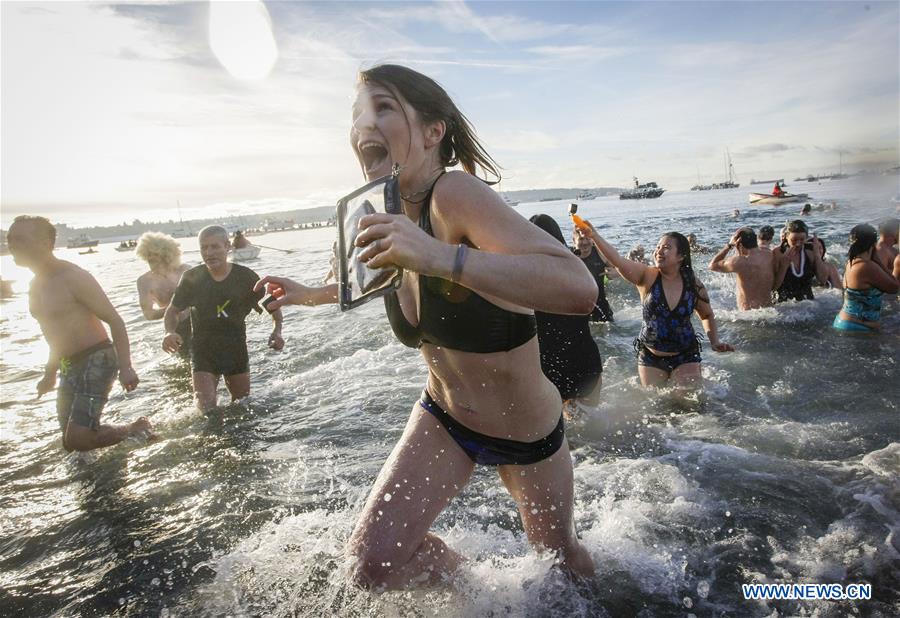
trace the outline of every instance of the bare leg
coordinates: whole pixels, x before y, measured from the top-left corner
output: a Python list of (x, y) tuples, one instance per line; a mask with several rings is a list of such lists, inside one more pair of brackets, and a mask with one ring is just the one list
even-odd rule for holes
[(647, 386), (664, 387), (668, 383), (669, 377), (668, 373), (660, 369), (638, 364), (638, 370), (642, 386)]
[(438, 581), (445, 575), (454, 571), (463, 559), (429, 531), (434, 520), (468, 481), (475, 465), (436, 419), (417, 404), (414, 408), (400, 440), (383, 466), (370, 494), (348, 543), (348, 551), (354, 560), (353, 578), (359, 585), (392, 589), (401, 589), (417, 583), (425, 584)]
[(216, 391), (218, 386), (219, 376), (208, 372), (194, 372), (192, 375), (195, 400), (198, 409), (202, 412), (206, 413), (216, 407), (217, 403)]
[(250, 392), (250, 378), (249, 373), (242, 373), (229, 376), (225, 376), (225, 382), (232, 398), (232, 402), (242, 399), (248, 396)]
[(671, 381), (677, 388), (677, 394), (682, 397), (692, 394), (701, 389), (702, 389), (702, 382), (701, 367), (700, 363), (685, 363), (675, 368), (671, 375)]
[(500, 476), (512, 496), (516, 500), (525, 531), (533, 547), (553, 551), (558, 555), (560, 565), (565, 571), (578, 576), (589, 577), (594, 575), (594, 566), (591, 557), (576, 536), (573, 513), (574, 505), (573, 470), (567, 440), (554, 455), (533, 465), (507, 465), (497, 467)]
[(125, 425), (114, 425), (102, 424), (96, 431), (72, 422), (68, 423), (63, 439), (64, 448), (68, 451), (74, 450), (81, 451), (86, 451), (109, 446), (116, 444), (129, 437), (147, 431), (149, 440), (154, 440), (157, 436), (152, 433), (152, 425), (146, 417), (142, 417), (132, 423)]

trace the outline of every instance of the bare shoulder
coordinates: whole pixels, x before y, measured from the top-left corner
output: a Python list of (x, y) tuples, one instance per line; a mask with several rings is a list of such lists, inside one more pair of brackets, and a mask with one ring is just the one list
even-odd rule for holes
[(73, 263), (63, 260), (59, 261), (58, 269), (54, 272), (54, 276), (64, 279), (66, 281), (78, 282), (79, 283), (88, 280), (94, 280), (93, 275), (88, 271)]
[(447, 214), (449, 209), (457, 212), (461, 209), (477, 210), (483, 212), (485, 208), (508, 208), (496, 192), (487, 184), (469, 173), (459, 170), (455, 170), (447, 173), (438, 179), (435, 185), (431, 204), (433, 213), (438, 215)]
[(647, 295), (660, 274), (660, 270), (657, 267), (641, 264), (644, 268), (642, 272), (642, 276), (640, 284), (637, 285), (641, 298)]
[(481, 236), (488, 229), (517, 229), (519, 234), (528, 234), (531, 230), (523, 229), (528, 222), (515, 211), (504, 203), (497, 193), (488, 185), (476, 177), (463, 171), (456, 170), (444, 174), (436, 183), (430, 204), (431, 218), (434, 229), (439, 237), (455, 242), (463, 237), (474, 241), (474, 236)]

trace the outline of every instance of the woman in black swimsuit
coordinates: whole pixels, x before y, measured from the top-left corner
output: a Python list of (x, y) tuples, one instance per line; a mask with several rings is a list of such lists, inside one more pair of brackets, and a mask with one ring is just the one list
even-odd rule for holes
[(731, 345), (719, 340), (717, 324), (706, 289), (693, 273), (689, 240), (678, 232), (668, 232), (661, 237), (654, 252), (655, 267), (624, 258), (591, 225), (589, 236), (607, 262), (616, 268), (621, 275), (638, 289), (642, 303), (643, 325), (640, 335), (635, 341), (635, 348), (638, 354), (638, 372), (643, 386), (665, 386), (673, 384), (683, 391), (693, 390), (701, 384), (700, 358), (700, 342), (691, 322), (694, 312), (700, 318), (712, 349), (718, 352), (735, 351)]
[[(478, 167), (499, 178), (495, 163), (481, 146), (468, 122), (438, 83), (408, 68), (382, 64), (359, 75), (350, 142), (368, 181), (389, 174), (395, 164), (401, 165), (399, 180), (405, 215), (373, 214), (362, 218), (356, 244), (367, 249), (359, 257), (375, 268), (396, 264), (404, 270), (402, 287), (384, 299), (392, 329), (404, 344), (419, 348), (429, 368), (427, 383), (400, 439), (379, 474), (349, 542), (354, 580), (363, 585), (394, 589), (438, 581), (454, 571), (464, 559), (430, 531), (433, 521), (468, 481), (477, 463), (494, 466), (517, 504), (531, 545), (555, 552), (563, 569), (583, 577), (593, 573), (592, 559), (576, 537), (573, 516), (573, 470), (563, 426), (560, 395), (541, 370), (533, 311), (587, 315), (593, 307), (598, 292), (589, 272), (568, 249), (506, 206), (497, 193), (474, 175)], [(336, 302), (336, 285), (313, 289), (283, 278), (268, 277), (259, 282), (280, 284), (287, 294), (272, 305)], [(459, 163), (464, 171), (444, 172)]]
[(813, 300), (812, 282), (814, 278), (823, 284), (828, 278), (828, 273), (818, 251), (814, 250), (812, 243), (808, 241), (808, 228), (803, 220), (795, 220), (788, 223), (782, 232), (782, 243), (776, 254), (780, 259), (780, 265), (775, 277), (775, 296), (778, 303), (790, 300)]

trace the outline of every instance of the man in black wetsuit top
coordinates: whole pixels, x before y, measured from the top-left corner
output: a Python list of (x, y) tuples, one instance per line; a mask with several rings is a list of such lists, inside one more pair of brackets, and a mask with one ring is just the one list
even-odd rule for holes
[[(182, 338), (176, 331), (179, 313), (190, 307), (193, 335), (191, 350), (194, 390), (198, 408), (205, 412), (216, 406), (216, 393), (219, 377), (223, 375), (233, 401), (246, 397), (250, 389), (248, 354), (246, 344), (245, 317), (253, 310), (261, 312), (258, 303), (265, 291), (254, 292), (253, 287), (260, 277), (249, 268), (227, 261), (227, 254), (232, 248), (226, 230), (220, 226), (209, 226), (200, 231), (198, 238), (203, 264), (186, 271), (181, 278), (164, 316), (166, 332), (162, 348), (168, 352), (176, 352), (182, 346)], [(281, 310), (272, 312), (274, 326), (268, 342), (269, 347), (280, 351), (283, 347)]]
[(589, 316), (590, 322), (614, 322), (613, 312), (606, 297), (605, 288), (605, 277), (616, 271), (608, 271), (608, 266), (599, 253), (590, 238), (582, 235), (576, 227), (573, 233), (573, 238), (575, 245), (573, 252), (580, 257), (596, 281), (598, 289), (598, 296), (594, 309)]

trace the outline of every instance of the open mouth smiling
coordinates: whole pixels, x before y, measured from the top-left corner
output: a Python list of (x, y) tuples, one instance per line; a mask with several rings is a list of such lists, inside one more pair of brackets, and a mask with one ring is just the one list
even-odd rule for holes
[(364, 167), (366, 173), (369, 173), (381, 167), (388, 157), (388, 150), (380, 143), (372, 141), (367, 141), (359, 144), (358, 148)]

